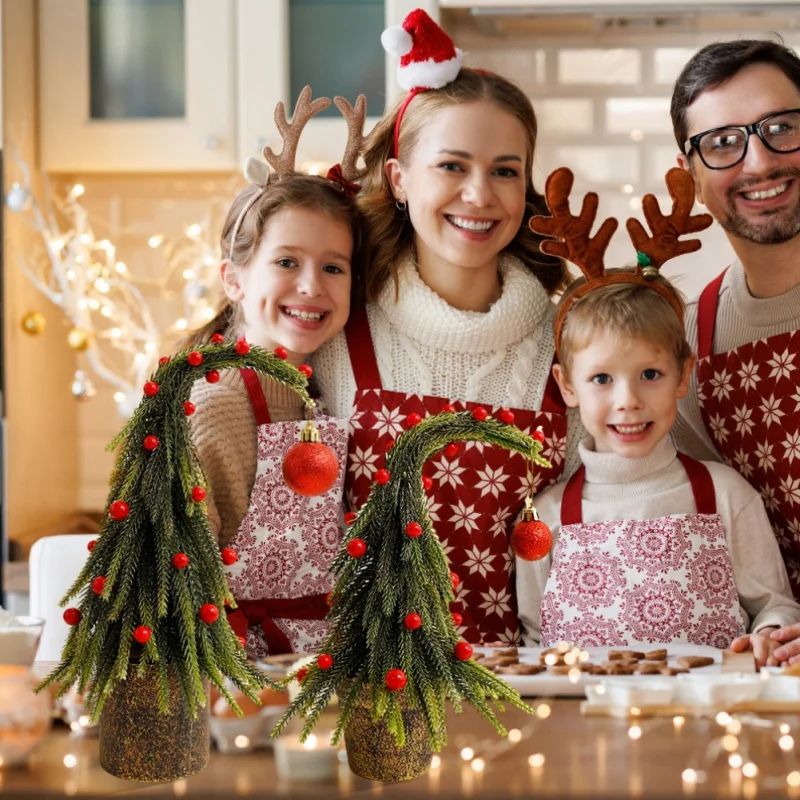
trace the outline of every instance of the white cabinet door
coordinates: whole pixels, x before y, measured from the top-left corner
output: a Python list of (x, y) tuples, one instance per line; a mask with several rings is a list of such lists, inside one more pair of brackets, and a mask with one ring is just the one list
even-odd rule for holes
[(40, 84), (40, 131), (42, 167), (50, 171), (226, 171), (238, 168), (236, 133), (234, 44), (236, 0), (39, 0)]

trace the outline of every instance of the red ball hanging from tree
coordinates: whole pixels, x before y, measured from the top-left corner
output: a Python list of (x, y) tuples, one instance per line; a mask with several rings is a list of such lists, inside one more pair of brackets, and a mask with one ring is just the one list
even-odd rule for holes
[(319, 433), (310, 420), (301, 432), (301, 441), (291, 447), (285, 456), (282, 467), (284, 480), (289, 488), (297, 494), (304, 496), (316, 496), (324, 494), (333, 487), (339, 474), (339, 464), (334, 453), (327, 445), (320, 441)]
[(521, 516), (521, 520), (514, 527), (511, 537), (511, 547), (516, 556), (526, 561), (537, 561), (548, 555), (552, 546), (552, 534), (548, 526), (540, 520), (532, 502), (530, 495), (526, 500), (526, 504)]
[(349, 555), (354, 558), (360, 558), (366, 553), (367, 547), (366, 542), (360, 538), (354, 538), (348, 543), (346, 548)]
[(134, 630), (133, 635), (133, 639), (140, 644), (144, 645), (150, 640), (152, 633), (151, 629), (144, 625), (140, 625)]
[(187, 567), (189, 563), (189, 557), (185, 553), (179, 552), (174, 555), (172, 559), (173, 566), (177, 569), (183, 569)]
[(200, 352), (196, 351), (191, 351), (187, 357), (187, 361), (191, 366), (196, 367), (203, 363), (203, 356)]
[(87, 548), (90, 553), (94, 551), (93, 550), (96, 545), (97, 541), (96, 539), (91, 539), (87, 544)]
[(333, 660), (331, 656), (326, 653), (322, 653), (317, 658), (317, 663), (318, 667), (322, 670), (326, 670), (330, 668), (333, 664)]
[(214, 333), (211, 338), (211, 342), (215, 344), (223, 344), (225, 340), (223, 335), (219, 333)]
[(125, 501), (119, 500), (111, 503), (109, 510), (110, 517), (116, 521), (122, 521), (127, 518), (130, 510), (128, 505)]
[(66, 624), (70, 626), (74, 626), (80, 623), (81, 617), (81, 613), (79, 609), (72, 607), (65, 609), (63, 614), (63, 618)]
[(202, 605), (198, 613), (201, 621), (207, 624), (213, 624), (219, 617), (219, 610), (216, 605), (209, 603)]
[(422, 620), (420, 615), (412, 612), (405, 617), (404, 622), (405, 627), (410, 630), (418, 630), (422, 625)]
[(244, 356), (248, 354), (250, 350), (250, 345), (243, 339), (239, 339), (236, 343), (234, 347), (236, 353), (241, 356)]
[(455, 645), (454, 654), (458, 660), (465, 661), (472, 657), (473, 651), (472, 647), (468, 642), (460, 641)]
[(103, 576), (99, 576), (94, 578), (91, 584), (91, 588), (96, 595), (101, 595), (104, 589), (105, 585), (106, 578)]
[(407, 677), (404, 671), (400, 669), (391, 669), (386, 673), (385, 682), (386, 687), (391, 691), (398, 691), (403, 689), (407, 683)]
[(237, 562), (238, 558), (237, 552), (233, 549), (228, 547), (221, 550), (221, 558), (223, 562), (227, 567)]

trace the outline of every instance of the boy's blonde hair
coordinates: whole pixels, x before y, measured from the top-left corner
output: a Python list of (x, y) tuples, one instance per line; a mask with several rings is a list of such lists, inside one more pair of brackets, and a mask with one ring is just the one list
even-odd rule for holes
[[(530, 230), (527, 223), (531, 216), (548, 213), (543, 196), (534, 189), (532, 178), (533, 160), (538, 128), (535, 114), (529, 99), (519, 87), (502, 76), (463, 67), (455, 80), (442, 88), (420, 92), (409, 103), (404, 113), (400, 129), (398, 158), (401, 163), (407, 163), (415, 147), (426, 121), (438, 110), (452, 106), (487, 101), (517, 118), (522, 126), (526, 137), (526, 159), (523, 167), (526, 192), (526, 209), (522, 225), (506, 251), (520, 260), (540, 281), (549, 294), (566, 286), (568, 275), (563, 260), (542, 253), (538, 247), (543, 237)], [(395, 124), (402, 101), (378, 123), (369, 136), (363, 157), (368, 171), (364, 187), (357, 197), (357, 203), (364, 212), (374, 243), (374, 250), (367, 265), (366, 290), (368, 300), (374, 300), (388, 280), (393, 279), (397, 287), (397, 265), (399, 259), (413, 251), (414, 231), (407, 213), (397, 209), (389, 181), (384, 170), (387, 160), (393, 157)]]
[[(561, 330), (559, 349), (562, 368), (569, 374), (574, 355), (588, 346), (596, 336), (610, 332), (621, 338), (642, 339), (673, 353), (682, 372), (693, 352), (686, 338), (683, 322), (665, 298), (643, 283), (615, 283), (598, 287), (575, 301), (569, 310)], [(680, 292), (667, 280), (660, 275), (652, 279), (666, 289), (674, 296), (682, 311), (685, 311), (685, 301)], [(572, 283), (564, 293), (559, 304), (559, 308), (574, 291), (587, 282), (582, 276)], [(634, 272), (633, 269), (606, 270), (606, 274)]]

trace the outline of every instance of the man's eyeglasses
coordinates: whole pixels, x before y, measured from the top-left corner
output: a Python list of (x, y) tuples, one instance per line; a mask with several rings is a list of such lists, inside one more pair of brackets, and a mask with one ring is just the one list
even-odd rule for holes
[(688, 155), (691, 148), (695, 149), (706, 166), (711, 169), (724, 169), (732, 167), (739, 163), (745, 158), (750, 136), (756, 134), (767, 148), (776, 153), (790, 153), (800, 149), (800, 108), (770, 115), (757, 122), (742, 126), (728, 126), (709, 130), (690, 137), (684, 144), (684, 151)]

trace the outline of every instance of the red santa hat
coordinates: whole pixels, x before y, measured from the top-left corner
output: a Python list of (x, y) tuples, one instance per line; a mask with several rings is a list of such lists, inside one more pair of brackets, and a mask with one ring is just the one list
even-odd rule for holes
[(458, 75), (462, 66), (463, 52), (455, 47), (451, 39), (437, 23), (422, 9), (417, 9), (408, 14), (401, 26), (394, 26), (385, 30), (380, 38), (386, 52), (402, 57), (397, 72), (398, 85), (407, 91), (415, 89), (438, 89), (453, 81)]

